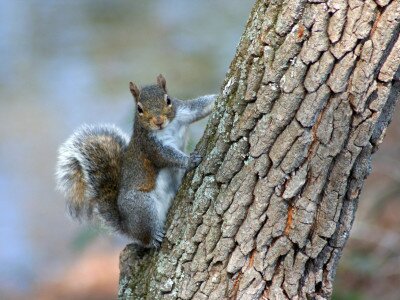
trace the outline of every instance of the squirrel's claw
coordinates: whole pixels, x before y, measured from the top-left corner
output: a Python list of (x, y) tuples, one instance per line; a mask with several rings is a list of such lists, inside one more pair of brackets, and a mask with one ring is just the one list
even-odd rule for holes
[(197, 152), (195, 151), (190, 154), (188, 170), (192, 170), (200, 164), (202, 160), (202, 156)]
[(155, 232), (154, 237), (152, 243), (154, 248), (160, 248), (160, 247), (165, 235), (165, 231), (161, 229)]

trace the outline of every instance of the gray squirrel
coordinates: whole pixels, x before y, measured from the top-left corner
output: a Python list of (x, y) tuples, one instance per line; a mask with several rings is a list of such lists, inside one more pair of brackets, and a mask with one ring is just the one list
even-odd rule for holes
[(216, 99), (216, 95), (206, 95), (193, 100), (184, 101), (170, 97), (167, 92), (165, 78), (160, 74), (157, 78), (157, 84), (149, 85), (140, 89), (130, 81), (130, 90), (136, 102), (136, 113), (131, 140), (120, 130), (112, 125), (84, 126), (77, 130), (59, 149), (59, 155), (56, 170), (57, 187), (66, 197), (70, 215), (79, 220), (99, 220), (115, 231), (127, 236), (135, 243), (146, 248), (159, 247), (164, 235), (164, 224), (169, 207), (181, 183), (182, 178), (186, 170), (191, 170), (200, 163), (201, 157), (195, 152), (189, 156), (183, 152), (186, 141), (187, 129), (190, 124), (209, 115)]

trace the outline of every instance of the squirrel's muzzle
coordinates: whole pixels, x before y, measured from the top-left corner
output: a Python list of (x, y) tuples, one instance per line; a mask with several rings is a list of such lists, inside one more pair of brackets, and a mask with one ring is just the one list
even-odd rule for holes
[(158, 129), (162, 129), (164, 124), (165, 124), (166, 118), (165, 116), (160, 116), (162, 115), (154, 117), (153, 116), (152, 120), (151, 120), (155, 127), (160, 128)]

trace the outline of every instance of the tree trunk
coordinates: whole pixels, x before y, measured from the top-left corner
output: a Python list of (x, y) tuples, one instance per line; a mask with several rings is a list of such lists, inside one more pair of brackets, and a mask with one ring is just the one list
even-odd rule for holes
[(330, 297), (337, 264), (349, 235), (364, 180), (370, 171), (371, 156), (381, 142), (400, 92), (400, 38), (400, 1), (314, 0), (260, 1), (255, 4), (225, 81), (221, 95), (198, 148), (204, 158), (202, 164), (186, 177), (169, 214), (166, 237), (160, 250), (142, 254), (129, 245), (121, 255), (120, 298), (135, 299), (324, 299)]

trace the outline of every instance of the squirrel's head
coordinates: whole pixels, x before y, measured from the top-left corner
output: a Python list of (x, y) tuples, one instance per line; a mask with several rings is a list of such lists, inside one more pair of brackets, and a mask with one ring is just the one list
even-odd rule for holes
[(171, 122), (175, 115), (174, 103), (167, 93), (166, 86), (166, 79), (160, 74), (157, 78), (157, 84), (146, 86), (140, 89), (135, 84), (130, 81), (130, 90), (135, 100), (136, 106), (136, 117), (143, 127), (149, 130), (161, 130), (167, 126)]

